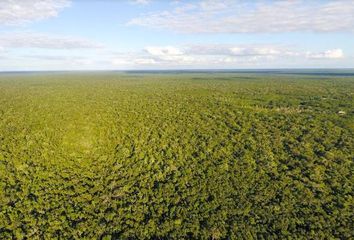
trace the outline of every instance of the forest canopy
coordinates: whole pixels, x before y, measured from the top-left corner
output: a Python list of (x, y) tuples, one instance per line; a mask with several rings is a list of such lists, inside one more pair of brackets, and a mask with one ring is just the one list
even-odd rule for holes
[(230, 73), (148, 74), (131, 73), (59, 74), (43, 74), (28, 75), (0, 75), (0, 239), (250, 239), (254, 238), (265, 239), (353, 239), (353, 183), (354, 77), (241, 74)]

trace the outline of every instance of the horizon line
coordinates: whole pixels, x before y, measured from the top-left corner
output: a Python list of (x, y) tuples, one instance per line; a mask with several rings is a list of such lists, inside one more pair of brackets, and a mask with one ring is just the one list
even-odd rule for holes
[(18, 73), (25, 72), (23, 73), (30, 72), (144, 72), (167, 71), (218, 71), (222, 72), (233, 71), (267, 71), (290, 70), (353, 70), (354, 72), (354, 67), (332, 68), (327, 68), (323, 67), (325, 68), (232, 68), (228, 69), (212, 68), (193, 68), (189, 69), (184, 68), (176, 69), (76, 69), (70, 70), (66, 69), (60, 70), (4, 70), (6, 71), (0, 70), (0, 73)]

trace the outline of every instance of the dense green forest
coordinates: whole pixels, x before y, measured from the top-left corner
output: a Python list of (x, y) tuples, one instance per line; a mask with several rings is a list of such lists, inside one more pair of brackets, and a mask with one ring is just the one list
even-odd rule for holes
[(75, 73), (42, 74), (0, 75), (0, 239), (277, 239), (353, 239), (354, 201), (353, 197), (354, 169), (354, 77), (277, 75), (214, 73), (203, 74)]

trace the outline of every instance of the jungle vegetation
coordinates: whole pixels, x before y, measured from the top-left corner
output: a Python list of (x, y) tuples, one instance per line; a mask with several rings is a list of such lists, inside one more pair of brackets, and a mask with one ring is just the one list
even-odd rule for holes
[(43, 74), (0, 75), (0, 239), (353, 239), (354, 201), (353, 197), (354, 117), (354, 77), (244, 74), (226, 73), (171, 74), (107, 73), (41, 73)]

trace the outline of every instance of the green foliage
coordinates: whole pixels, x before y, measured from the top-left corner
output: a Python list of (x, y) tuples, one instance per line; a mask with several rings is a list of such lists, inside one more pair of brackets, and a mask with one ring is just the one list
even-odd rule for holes
[(67, 74), (0, 77), (0, 239), (152, 239), (253, 239), (349, 239), (353, 237), (353, 182), (354, 78), (317, 78), (302, 76), (268, 76), (225, 74), (190, 74), (170, 75), (96, 74)]

